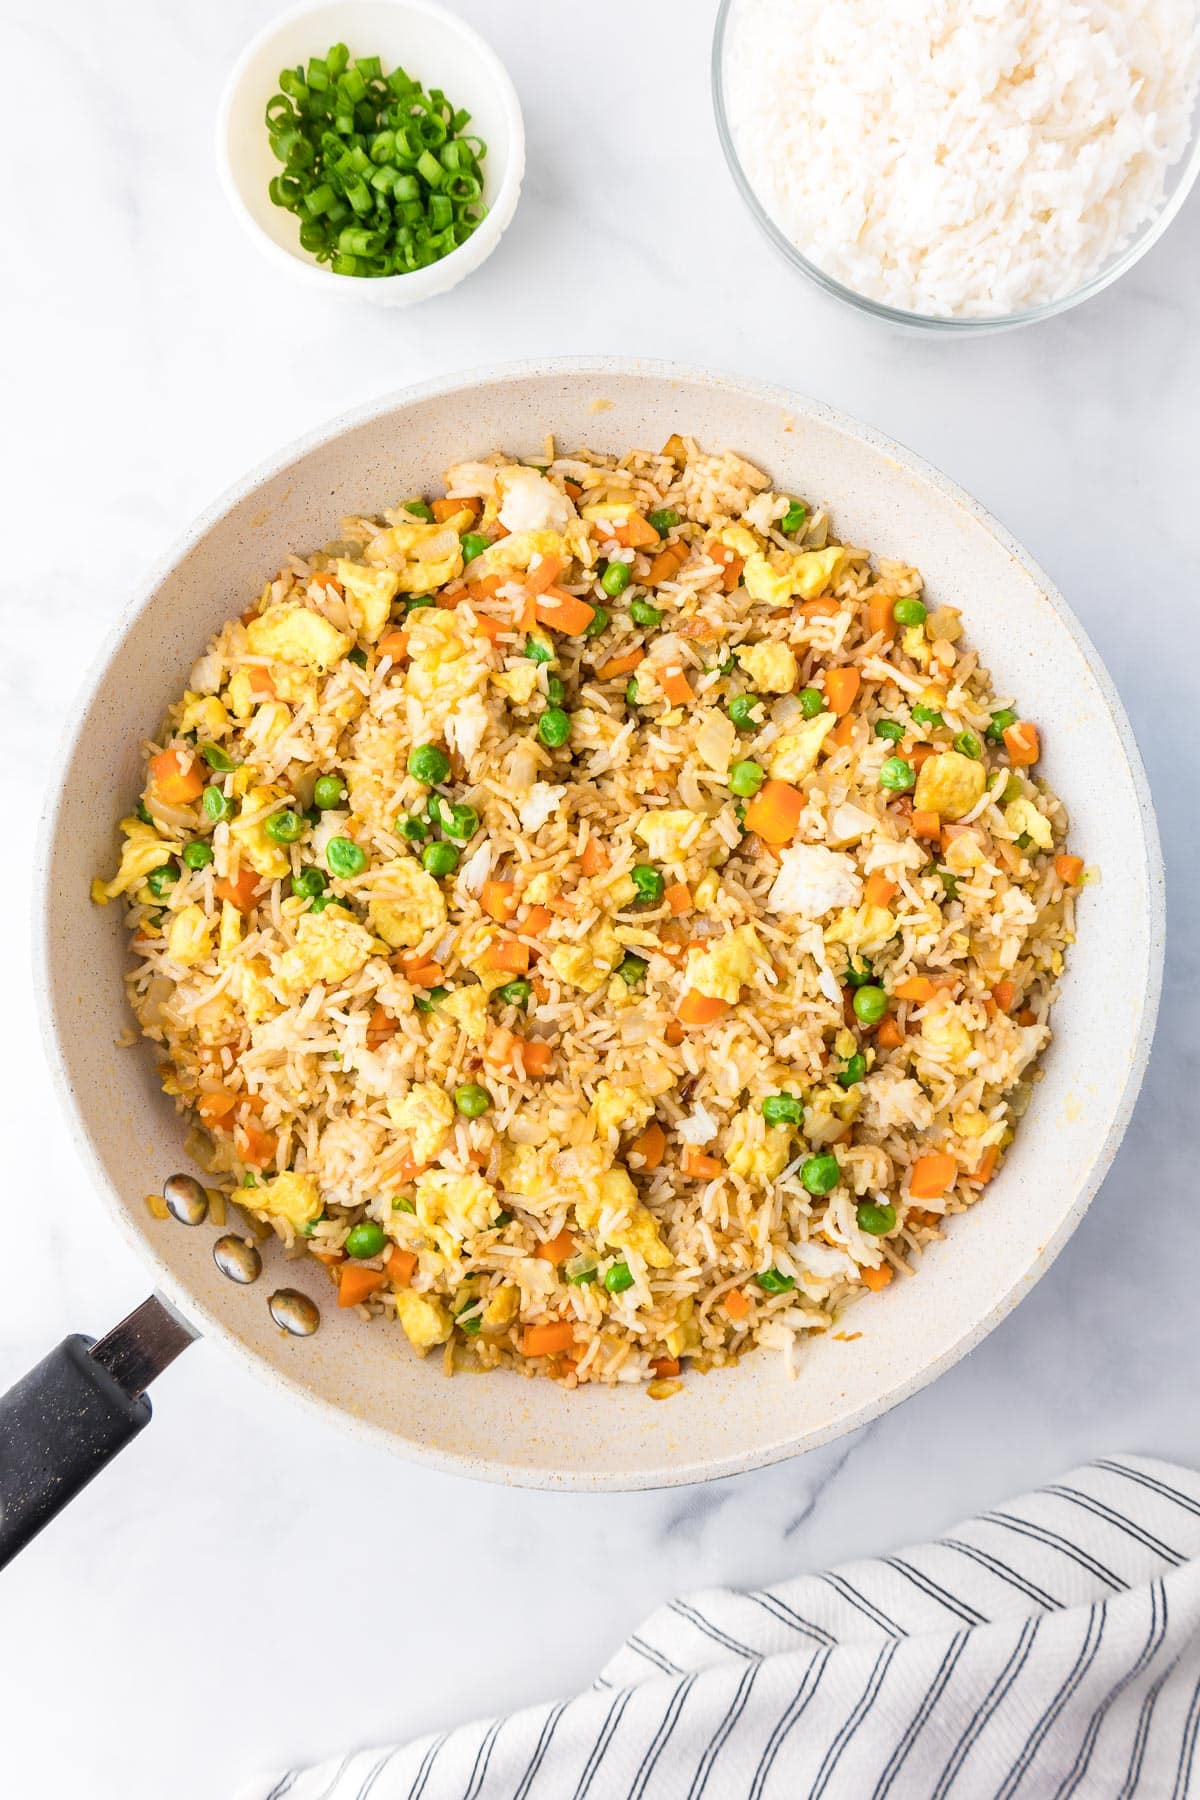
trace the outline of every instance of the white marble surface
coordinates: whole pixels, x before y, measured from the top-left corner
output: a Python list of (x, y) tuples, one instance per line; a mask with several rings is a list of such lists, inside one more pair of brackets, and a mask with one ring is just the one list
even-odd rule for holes
[(1019, 1312), (937, 1386), (856, 1436), (793, 1464), (704, 1489), (590, 1499), (481, 1488), (407, 1467), (287, 1406), (200, 1344), (156, 1387), (154, 1427), (2, 1578), (0, 1716), (6, 1791), (28, 1800), (215, 1800), (251, 1771), (512, 1706), (585, 1682), (615, 1639), (661, 1597), (692, 1584), (758, 1581), (921, 1535), (1090, 1454), (1121, 1448), (1200, 1460), (1193, 1378), (1197, 952), (1182, 934), (1197, 880), (1195, 793), (1196, 396), (1200, 389), (1200, 202), (1122, 286), (1072, 316), (1022, 334), (954, 344), (897, 337), (824, 303), (779, 265), (742, 210), (719, 158), (708, 101), (708, 2), (609, 0), (602, 13), (545, 0), (459, 0), (505, 55), (526, 106), (530, 166), (518, 217), (493, 261), (451, 295), (405, 314), (356, 309), (294, 292), (248, 246), (221, 202), (210, 147), (222, 75), (273, 0), (116, 7), (62, 0), (25, 14), (16, 30), (18, 65), (39, 75), (8, 84), (14, 142), (37, 144), (36, 167), (7, 198), (8, 277), (0, 294), (7, 402), (3, 751), (6, 851), (0, 922), (16, 976), (5, 1001), (0, 1384), (72, 1328), (99, 1332), (144, 1295), (145, 1275), (105, 1222), (66, 1140), (40, 1056), (27, 974), (28, 878), (43, 767), (65, 724), (71, 696), (118, 607), (195, 511), (245, 468), (323, 417), (411, 379), (518, 356), (606, 351), (667, 356), (779, 379), (872, 421), (949, 471), (1002, 519), (1055, 577), (1089, 628), (1131, 711), (1157, 796), (1176, 913), (1157, 1051), (1126, 1145), (1079, 1235)]

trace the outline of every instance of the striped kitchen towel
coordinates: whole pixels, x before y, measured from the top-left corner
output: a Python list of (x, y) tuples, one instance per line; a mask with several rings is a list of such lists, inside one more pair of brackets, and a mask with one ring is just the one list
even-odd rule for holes
[(252, 1786), (245, 1800), (701, 1800), (801, 1800), (943, 1800), (1200, 1795), (1200, 1476), (1170, 1465), (1124, 1456), (1095, 1462), (1032, 1494), (964, 1523), (935, 1542), (751, 1592), (712, 1589), (669, 1602), (628, 1638), (586, 1693), (390, 1748), (370, 1750)]

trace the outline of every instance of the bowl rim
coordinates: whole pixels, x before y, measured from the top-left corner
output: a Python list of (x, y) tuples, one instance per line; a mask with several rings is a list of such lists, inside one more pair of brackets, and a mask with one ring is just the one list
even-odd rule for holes
[(246, 43), (227, 76), (218, 105), (215, 130), (215, 150), (219, 183), (243, 230), (271, 262), (315, 290), (354, 300), (393, 303), (405, 294), (415, 302), (448, 290), (480, 266), (495, 249), (514, 216), (524, 176), (525, 138), (523, 112), (514, 82), (496, 51), (474, 26), (436, 0), (373, 0), (378, 3), (429, 16), (467, 44), (486, 68), (506, 117), (511, 143), (494, 202), (465, 243), (427, 267), (397, 275), (365, 279), (337, 276), (297, 246), (293, 251), (277, 243), (259, 224), (243, 198), (230, 145), (230, 125), (233, 106), (252, 62), (282, 31), (308, 16), (355, 4), (355, 0), (304, 0), (270, 20)]
[[(1165, 947), (1165, 882), (1157, 820), (1143, 762), (1125, 711), (1111, 678), (1070, 606), (1036, 563), (984, 507), (923, 458), (867, 424), (777, 384), (667, 361), (611, 356), (525, 360), (463, 371), (390, 391), (321, 423), (242, 474), (196, 517), (138, 581), (138, 591), (106, 635), (68, 709), (70, 728), (62, 739), (44, 792), (33, 867), (32, 977), (42, 1042), (53, 1085), (81, 1160), (124, 1239), (174, 1307), (222, 1350), (272, 1389), (296, 1396), (328, 1422), (422, 1466), (495, 1484), (564, 1492), (615, 1492), (686, 1486), (773, 1465), (850, 1434), (920, 1392), (988, 1336), (1049, 1268), (1080, 1222), (1113, 1161), (1136, 1103), (1151, 1050), (1161, 990)], [(73, 1090), (51, 995), (50, 881), (59, 814), (65, 800), (64, 780), (111, 662), (162, 583), (233, 509), (301, 458), (400, 408), (478, 389), (566, 375), (604, 379), (647, 378), (691, 387), (714, 388), (815, 420), (867, 444), (912, 478), (931, 485), (992, 536), (1038, 587), (1083, 658), (1113, 723), (1128, 766), (1144, 836), (1147, 897), (1144, 995), (1129, 1055), (1127, 1078), (1086, 1178), (1054, 1232), (1043, 1239), (1030, 1263), (957, 1340), (883, 1395), (869, 1400), (821, 1428), (752, 1449), (636, 1473), (515, 1465), (439, 1450), (400, 1435), (313, 1391), (299, 1376), (272, 1365), (245, 1344), (213, 1309), (197, 1298), (134, 1229), (132, 1209), (108, 1176)]]
[(1178, 181), (1159, 209), (1112, 261), (1079, 287), (1057, 299), (1011, 313), (981, 316), (938, 315), (900, 309), (861, 293), (836, 279), (798, 249), (772, 218), (748, 178), (737, 151), (725, 104), (724, 51), (730, 16), (741, 0), (720, 0), (714, 23), (710, 62), (710, 83), (714, 120), (723, 155), (738, 192), (755, 222), (787, 263), (832, 298), (894, 326), (925, 333), (976, 335), (1002, 332), (1053, 318), (1100, 294), (1130, 270), (1158, 242), (1186, 202), (1200, 175), (1200, 97), (1194, 102), (1190, 147), (1182, 161)]

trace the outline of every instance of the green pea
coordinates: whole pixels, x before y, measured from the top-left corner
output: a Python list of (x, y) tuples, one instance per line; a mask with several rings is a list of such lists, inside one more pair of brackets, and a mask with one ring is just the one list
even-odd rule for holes
[(585, 629), (583, 634), (585, 638), (596, 638), (603, 634), (608, 628), (610, 621), (610, 613), (604, 606), (594, 606), (592, 617)]
[(751, 760), (742, 760), (735, 763), (730, 770), (729, 785), (732, 793), (741, 798), (750, 798), (756, 794), (765, 780), (765, 771), (758, 763)]
[(540, 636), (530, 635), (526, 640), (524, 656), (540, 664), (555, 662), (555, 652), (552, 642)]
[(430, 827), (418, 816), (399, 815), (394, 823), (397, 835), (410, 842), (422, 842), (430, 836)]
[(867, 985), (873, 979), (873, 967), (869, 959), (863, 957), (857, 962), (851, 957), (844, 977), (846, 985), (856, 989)]
[(799, 699), (802, 714), (805, 719), (811, 719), (817, 716), (826, 709), (826, 702), (824, 694), (814, 687), (809, 686), (800, 691)]
[(794, 535), (804, 524), (808, 515), (807, 505), (801, 501), (792, 500), (779, 523), (781, 531), (786, 535)]
[(648, 962), (641, 957), (631, 953), (626, 953), (616, 972), (627, 985), (632, 988), (644, 980), (648, 969)]
[(524, 979), (516, 979), (494, 990), (495, 997), (505, 1004), (513, 1005), (523, 1008), (527, 1007), (532, 993), (531, 983)]
[(514, 1215), (511, 1211), (503, 1210), (496, 1214), (491, 1223), (491, 1229), (501, 1229), (512, 1222)]
[(432, 744), (417, 745), (410, 751), (407, 765), (409, 774), (418, 781), (429, 786), (434, 786), (445, 781), (450, 773), (450, 759), (441, 748)]
[(344, 1247), (348, 1256), (357, 1259), (363, 1259), (378, 1256), (382, 1251), (386, 1242), (386, 1235), (382, 1227), (374, 1221), (362, 1221), (351, 1228), (346, 1238)]
[(436, 793), (430, 793), (427, 797), (425, 805), (426, 816), (432, 825), (440, 829), (444, 822), (443, 803), (441, 797)]
[(322, 894), (327, 886), (325, 874), (318, 869), (310, 867), (293, 876), (291, 880), (292, 892), (299, 897), (313, 899)]
[(415, 595), (407, 598), (404, 603), (405, 614), (412, 611), (436, 606), (436, 601), (432, 595)]
[(865, 1025), (874, 1025), (880, 1022), (888, 1010), (888, 996), (883, 988), (875, 985), (861, 986), (854, 992), (853, 1009), (857, 1018)]
[(321, 775), (315, 782), (313, 792), (313, 800), (316, 807), (321, 810), (336, 809), (346, 794), (346, 786), (339, 776), (331, 775)]
[(611, 597), (618, 597), (629, 586), (631, 579), (631, 571), (628, 563), (622, 560), (615, 560), (607, 565), (600, 579), (600, 584), (604, 592)]
[(332, 896), (321, 894), (312, 899), (310, 903), (309, 911), (314, 914), (323, 912), (327, 906), (335, 902)]
[(144, 824), (151, 825), (155, 822), (146, 807), (143, 800), (139, 799), (135, 810), (137, 818)]
[(611, 1293), (620, 1293), (630, 1288), (634, 1282), (634, 1277), (627, 1263), (621, 1261), (611, 1266), (605, 1274), (604, 1279), (605, 1288)]
[(893, 607), (893, 617), (896, 622), (906, 627), (910, 627), (923, 625), (927, 617), (927, 609), (922, 602), (914, 597), (897, 599)]
[(423, 1014), (431, 1013), (441, 1001), (447, 997), (450, 991), (447, 987), (438, 985), (430, 989), (424, 994), (414, 995), (414, 1006), (417, 1011)]
[(456, 1110), (465, 1117), (474, 1118), (482, 1116), (491, 1106), (491, 1096), (485, 1088), (476, 1083), (465, 1083), (455, 1088), (453, 1097)]
[(980, 760), (982, 753), (982, 747), (979, 739), (974, 733), (965, 730), (955, 735), (953, 742), (953, 748), (961, 754), (972, 760)]
[(940, 711), (929, 707), (921, 703), (913, 704), (911, 709), (912, 717), (915, 723), (931, 728), (944, 727), (944, 718)]
[(635, 677), (630, 677), (623, 692), (626, 705), (635, 709), (639, 704), (638, 693), (638, 685)]
[(468, 842), (480, 828), (480, 817), (475, 808), (466, 804), (455, 804), (450, 807), (448, 817), (443, 815), (443, 827), (448, 836), (460, 842)]
[(319, 1219), (307, 1220), (301, 1226), (301, 1234), (307, 1238), (310, 1238), (315, 1235), (318, 1224), (325, 1220), (326, 1215), (323, 1212)]
[(204, 789), (202, 797), (202, 808), (207, 817), (214, 822), (226, 820), (231, 816), (233, 808), (231, 802), (220, 788), (210, 784)]
[(642, 905), (656, 905), (661, 902), (665, 889), (665, 881), (660, 872), (650, 865), (635, 865), (629, 874), (636, 890), (636, 902)]
[(1005, 708), (998, 711), (992, 715), (990, 723), (984, 733), (989, 742), (1002, 743), (1004, 731), (1017, 722), (1018, 715), (1010, 709)]
[(438, 879), (449, 876), (457, 868), (460, 858), (460, 852), (452, 845), (445, 842), (433, 842), (425, 846), (421, 856), (422, 865), (429, 874)]
[(537, 735), (548, 748), (556, 748), (565, 744), (570, 736), (571, 728), (570, 715), (560, 707), (550, 706), (540, 715), (537, 725)]
[(353, 840), (343, 837), (335, 837), (328, 842), (325, 852), (326, 864), (331, 873), (338, 877), (345, 878), (359, 874), (367, 865), (367, 855)]
[(210, 844), (197, 840), (187, 844), (182, 853), (182, 859), (186, 866), (193, 870), (199, 870), (209, 865), (213, 860), (213, 852)]
[(665, 536), (667, 532), (680, 523), (680, 516), (677, 510), (672, 507), (652, 510), (647, 516), (648, 523), (657, 531), (660, 536)]
[(405, 1196), (397, 1196), (391, 1202), (392, 1210), (414, 1215), (416, 1211), (415, 1204), (412, 1199)]
[(1031, 842), (1032, 841), (1028, 833), (1022, 832), (1015, 840), (1016, 847), (1023, 851), (1028, 849)]
[(764, 1292), (774, 1295), (785, 1293), (793, 1289), (795, 1285), (795, 1279), (772, 1267), (755, 1275), (754, 1279), (756, 1283)]
[(874, 735), (892, 742), (899, 742), (905, 734), (905, 728), (897, 722), (889, 719), (881, 719), (874, 722)]
[(950, 898), (955, 900), (958, 896), (958, 886), (959, 878), (949, 871), (938, 870), (939, 878), (946, 894)]
[(997, 804), (1002, 808), (1009, 805), (1016, 799), (1024, 795), (1025, 790), (1024, 785), (1020, 777), (1011, 773), (1007, 778)]
[(265, 822), (264, 828), (268, 837), (278, 844), (291, 844), (296, 842), (303, 836), (307, 826), (307, 819), (293, 809), (285, 808), (269, 817)]
[(739, 694), (729, 701), (727, 710), (730, 719), (738, 730), (747, 733), (758, 731), (760, 721), (753, 716), (762, 704), (757, 696), (749, 694)]
[(800, 1179), (805, 1189), (814, 1196), (824, 1196), (836, 1187), (840, 1179), (840, 1169), (836, 1156), (828, 1152), (823, 1152), (806, 1159), (800, 1170)]
[(546, 691), (549, 705), (560, 705), (565, 697), (565, 685), (559, 677), (550, 674), (547, 679)]
[(898, 756), (894, 756), (887, 759), (882, 765), (879, 775), (880, 784), (886, 789), (895, 792), (904, 792), (914, 786), (916, 777), (912, 766), (904, 759)]
[(636, 598), (630, 605), (630, 617), (633, 623), (644, 628), (655, 628), (661, 623), (662, 611), (647, 601)]
[(209, 767), (217, 772), (226, 773), (231, 772), (239, 766), (223, 748), (214, 743), (205, 743), (200, 746), (200, 752)]
[(368, 659), (366, 651), (359, 647), (355, 647), (348, 652), (347, 660), (360, 669), (367, 668)]
[(171, 887), (179, 880), (179, 871), (170, 863), (165, 863), (149, 872), (145, 880), (155, 898), (163, 898)]
[(472, 532), (461, 535), (460, 542), (464, 565), (468, 564), (489, 548), (489, 540), (480, 534)]
[(864, 1233), (875, 1236), (884, 1236), (894, 1229), (896, 1218), (895, 1208), (889, 1203), (875, 1203), (865, 1202), (859, 1204), (856, 1210), (857, 1225)]
[(864, 1079), (866, 1072), (866, 1059), (861, 1053), (855, 1053), (847, 1062), (843, 1070), (837, 1074), (836, 1080), (844, 1089), (848, 1089)]
[(410, 499), (402, 503), (403, 510), (412, 516), (428, 522), (434, 522), (434, 515), (430, 506), (424, 501), (420, 499)]
[(763, 1099), (761, 1108), (764, 1119), (768, 1125), (798, 1125), (802, 1123), (804, 1110), (803, 1103), (797, 1096), (785, 1093), (777, 1093)]

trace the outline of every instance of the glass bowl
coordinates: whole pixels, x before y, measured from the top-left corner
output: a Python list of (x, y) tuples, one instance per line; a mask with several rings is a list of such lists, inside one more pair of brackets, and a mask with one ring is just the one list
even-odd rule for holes
[(712, 97), (718, 137), (734, 182), (754, 220), (789, 264), (827, 294), (863, 313), (900, 327), (922, 332), (967, 335), (1000, 332), (1054, 317), (1099, 294), (1129, 271), (1162, 236), (1183, 206), (1200, 173), (1200, 103), (1193, 108), (1188, 150), (1167, 172), (1167, 190), (1161, 206), (1124, 247), (1084, 284), (1064, 296), (1018, 312), (981, 316), (933, 315), (904, 310), (874, 299), (843, 284), (799, 251), (771, 216), (751, 184), (738, 155), (726, 109), (723, 80), (725, 45), (731, 17), (740, 0), (720, 0), (714, 31), (711, 64)]

